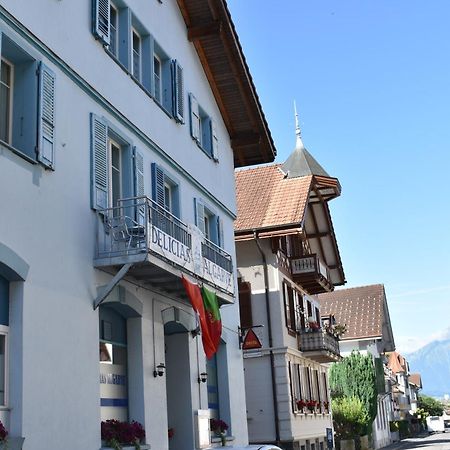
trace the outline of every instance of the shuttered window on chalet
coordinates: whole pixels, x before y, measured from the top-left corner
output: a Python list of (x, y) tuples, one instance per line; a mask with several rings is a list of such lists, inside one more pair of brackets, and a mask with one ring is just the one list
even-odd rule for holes
[(285, 312), (285, 318), (286, 326), (288, 329), (289, 334), (294, 335), (296, 334), (296, 308), (295, 304), (294, 291), (291, 286), (287, 283), (283, 281), (283, 292)]
[(252, 314), (251, 297), (251, 284), (248, 282), (242, 282), (240, 279), (238, 283), (239, 299), (240, 323), (241, 328), (249, 328), (253, 326)]

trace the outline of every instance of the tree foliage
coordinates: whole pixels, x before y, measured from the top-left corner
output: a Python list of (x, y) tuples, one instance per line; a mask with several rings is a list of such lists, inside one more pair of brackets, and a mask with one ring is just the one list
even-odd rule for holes
[(440, 402), (431, 397), (424, 395), (419, 395), (418, 400), (418, 408), (422, 409), (426, 412), (431, 416), (442, 416), (444, 411), (444, 405)]
[(333, 364), (330, 370), (330, 382), (331, 394), (333, 398), (354, 397), (358, 398), (362, 403), (365, 409), (367, 416), (367, 425), (373, 422), (377, 413), (377, 388), (375, 368), (372, 357), (369, 355), (365, 356), (354, 350), (351, 355), (337, 363)]
[(350, 439), (362, 434), (366, 427), (369, 419), (365, 407), (359, 398), (355, 397), (342, 397), (340, 398), (332, 399), (333, 422), (338, 439)]

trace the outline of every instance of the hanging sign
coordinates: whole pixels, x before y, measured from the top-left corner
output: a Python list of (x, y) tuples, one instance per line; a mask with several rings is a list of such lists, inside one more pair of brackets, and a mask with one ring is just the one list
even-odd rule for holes
[(252, 329), (249, 329), (243, 341), (242, 349), (246, 350), (253, 349), (258, 349), (262, 347), (261, 341), (260, 340)]

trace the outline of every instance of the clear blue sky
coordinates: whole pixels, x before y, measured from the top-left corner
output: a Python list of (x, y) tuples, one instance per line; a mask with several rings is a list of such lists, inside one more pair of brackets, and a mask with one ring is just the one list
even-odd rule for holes
[(385, 284), (396, 344), (401, 351), (410, 351), (450, 328), (450, 1), (446, 0), (256, 0), (228, 0), (228, 4), (278, 152), (277, 162), (284, 161), (295, 146), (293, 102), (296, 98), (305, 146), (330, 174), (339, 178), (343, 189), (341, 197), (331, 202), (333, 221), (347, 280), (347, 287), (378, 283)]

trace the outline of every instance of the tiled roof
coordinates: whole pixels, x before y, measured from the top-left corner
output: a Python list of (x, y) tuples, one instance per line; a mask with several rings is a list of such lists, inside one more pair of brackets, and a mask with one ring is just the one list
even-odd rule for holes
[(409, 382), (419, 387), (420, 389), (422, 386), (421, 377), (420, 373), (411, 373), (409, 377)]
[(236, 171), (237, 215), (235, 226), (235, 232), (257, 229), (284, 226), (282, 225), (302, 224), (308, 200), (313, 176), (308, 176), (296, 178), (286, 179), (278, 164)]
[(340, 339), (345, 340), (383, 336), (384, 304), (385, 299), (384, 288), (382, 284), (373, 285), (337, 290), (336, 291), (318, 295), (322, 315), (326, 315), (333, 314), (337, 323), (346, 325), (347, 331)]
[(395, 351), (391, 353), (390, 352), (388, 364), (389, 369), (391, 369), (393, 373), (405, 372), (406, 374), (407, 370), (407, 364), (405, 358), (399, 353)]

